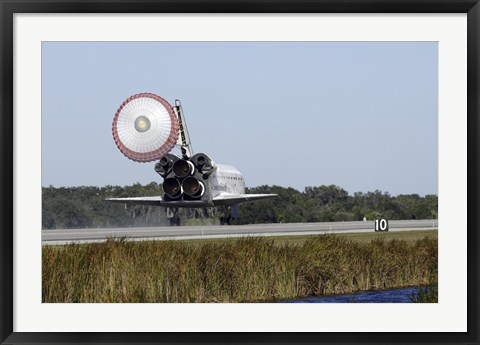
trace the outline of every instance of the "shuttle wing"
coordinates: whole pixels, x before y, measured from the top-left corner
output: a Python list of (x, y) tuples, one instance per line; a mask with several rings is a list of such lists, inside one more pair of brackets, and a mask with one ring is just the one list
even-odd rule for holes
[(277, 194), (242, 194), (222, 193), (213, 198), (212, 203), (207, 203), (209, 202), (199, 200), (177, 201), (166, 201), (160, 196), (135, 197), (117, 198), (110, 198), (104, 199), (107, 201), (125, 204), (128, 205), (144, 205), (155, 206), (178, 207), (201, 207), (222, 206), (226, 206), (238, 204), (244, 202), (256, 200), (267, 199), (277, 197)]
[(202, 207), (213, 206), (202, 200), (182, 201), (166, 201), (160, 196), (150, 196), (148, 197), (138, 197), (116, 198), (110, 198), (104, 199), (107, 201), (125, 204), (128, 205), (144, 205), (155, 206), (178, 207)]
[(214, 206), (233, 205), (244, 202), (256, 200), (260, 200), (265, 199), (274, 198), (278, 196), (277, 194), (238, 194), (226, 193), (221, 193), (212, 199)]

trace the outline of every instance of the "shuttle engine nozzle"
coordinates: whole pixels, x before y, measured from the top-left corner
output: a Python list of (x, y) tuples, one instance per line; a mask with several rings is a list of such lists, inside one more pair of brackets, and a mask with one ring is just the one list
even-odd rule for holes
[(162, 157), (159, 162), (159, 165), (165, 170), (167, 170), (169, 168), (170, 160), (168, 158), (164, 157)]
[(204, 194), (205, 188), (204, 184), (195, 178), (196, 177), (189, 176), (184, 179), (182, 183), (182, 188), (185, 194), (186, 194), (192, 197), (200, 197)]
[(195, 171), (195, 166), (189, 161), (182, 159), (178, 159), (173, 165), (173, 171), (175, 175), (179, 178), (183, 178), (187, 176), (192, 175)]
[(158, 161), (155, 165), (155, 171), (162, 176), (165, 177), (172, 165), (171, 160), (170, 160), (166, 157), (162, 157), (159, 162)]
[(155, 166), (154, 170), (160, 175), (164, 178), (166, 178), (170, 173), (172, 169), (174, 162), (180, 159), (176, 156), (172, 154), (167, 154), (167, 155), (161, 158), (155, 165)]
[(210, 157), (203, 153), (198, 153), (193, 156), (192, 156), (191, 160), (202, 174), (203, 174), (205, 179), (213, 172), (215, 168), (215, 164), (210, 158)]
[(163, 185), (163, 189), (165, 193), (169, 196), (173, 198), (179, 197), (182, 193), (182, 188), (178, 179), (174, 178), (168, 178), (164, 180)]

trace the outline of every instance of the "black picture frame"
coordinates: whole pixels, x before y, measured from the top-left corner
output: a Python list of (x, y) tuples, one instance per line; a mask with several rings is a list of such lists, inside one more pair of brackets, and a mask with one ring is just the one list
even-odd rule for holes
[[(0, 0), (1, 22), (1, 73), (2, 78), (1, 99), (1, 186), (1, 198), (0, 217), (2, 224), (0, 231), (0, 340), (2, 344), (132, 344), (203, 344), (221, 343), (226, 344), (243, 343), (258, 344), (263, 343), (380, 344), (414, 344), (418, 343), (453, 344), (479, 344), (479, 288), (479, 207), (478, 203), (479, 187), (479, 103), (480, 87), (479, 50), (480, 44), (479, 27), (480, 7), (479, 0), (281, 0), (250, 0), (245, 1), (207, 0), (191, 1), (156, 0), (78, 1), (54, 0), (42, 1)], [(13, 182), (15, 178), (13, 167), (14, 150), (13, 143), (13, 17), (15, 13), (150, 13), (156, 13), (365, 13), (467, 13), (468, 69), (468, 127), (467, 131), (468, 153), (468, 249), (467, 285), (468, 297), (468, 331), (464, 333), (331, 333), (221, 333), (169, 333), (23, 333), (13, 332), (13, 199)]]

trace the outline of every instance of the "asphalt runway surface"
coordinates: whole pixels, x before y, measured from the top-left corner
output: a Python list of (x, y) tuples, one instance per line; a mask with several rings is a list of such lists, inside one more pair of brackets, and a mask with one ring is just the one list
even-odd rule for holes
[[(104, 241), (109, 238), (120, 238), (125, 237), (129, 240), (139, 241), (144, 240), (168, 240), (218, 238), (253, 236), (292, 236), (334, 233), (374, 232), (374, 221), (357, 221), (353, 222), (296, 223), (274, 224), (230, 225), (186, 226), (172, 227), (113, 228), (67, 229), (42, 230), (42, 245), (58, 245), (72, 243), (87, 243)], [(389, 231), (425, 230), (438, 228), (438, 220), (393, 220), (389, 222)]]

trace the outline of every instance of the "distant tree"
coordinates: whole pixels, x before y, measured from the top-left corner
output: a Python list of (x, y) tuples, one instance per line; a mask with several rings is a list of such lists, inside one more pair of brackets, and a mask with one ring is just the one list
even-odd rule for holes
[[(351, 195), (344, 189), (335, 185), (309, 186), (302, 192), (292, 188), (264, 185), (247, 189), (247, 193), (264, 194), (274, 193), (278, 194), (278, 198), (245, 203), (240, 206), (240, 219), (235, 220), (237, 224), (256, 223), (319, 222), (361, 220), (365, 217), (370, 220), (380, 216), (390, 219), (430, 219), (438, 217), (438, 196), (429, 194), (422, 198), (417, 194), (391, 196), (387, 193), (377, 190), (373, 192), (356, 192)], [(167, 221), (164, 208), (152, 206), (135, 206), (127, 207), (121, 204), (106, 202), (105, 199), (111, 197), (149, 196), (163, 195), (162, 185), (153, 181), (145, 186), (137, 183), (130, 186), (116, 186), (94, 187), (88, 186), (55, 188), (51, 186), (42, 188), (42, 227), (46, 229), (59, 228), (151, 226), (166, 225)], [(197, 210), (182, 210), (182, 218), (192, 218), (204, 213)], [(221, 212), (212, 210), (207, 213), (214, 217), (219, 217)]]
[(305, 187), (305, 193), (307, 197), (315, 199), (321, 206), (337, 202), (344, 202), (348, 196), (348, 192), (342, 188), (335, 185), (331, 185), (327, 186), (324, 185), (316, 187)]

